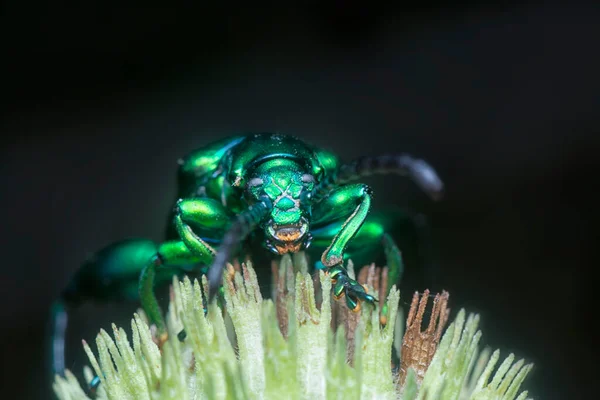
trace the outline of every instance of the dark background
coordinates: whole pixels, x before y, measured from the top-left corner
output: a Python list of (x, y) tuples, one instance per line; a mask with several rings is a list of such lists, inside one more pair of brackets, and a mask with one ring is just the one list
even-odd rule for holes
[[(166, 215), (174, 200), (176, 160), (188, 151), (218, 137), (238, 131), (279, 131), (294, 134), (336, 151), (344, 158), (401, 150), (424, 157), (435, 166), (446, 183), (447, 195), (443, 203), (432, 204), (405, 179), (369, 179), (376, 193), (375, 207), (399, 203), (429, 216), (441, 268), (431, 279), (431, 290), (449, 289), (453, 314), (462, 307), (482, 314), (483, 343), (537, 363), (524, 386), (537, 399), (580, 398), (596, 376), (589, 366), (595, 351), (592, 306), (597, 228), (597, 187), (600, 116), (599, 8), (574, 3), (482, 5), (474, 2), (443, 6), (434, 2), (394, 6), (384, 3), (358, 6), (338, 1), (316, 6), (245, 8), (232, 4), (222, 6), (112, 7), (100, 1), (66, 7), (60, 3), (8, 1), (0, 13), (2, 119), (1, 208), (2, 212), (1, 327), (3, 398), (8, 384), (20, 392), (13, 398), (50, 398), (43, 339), (48, 307), (80, 263), (90, 253), (113, 240), (132, 235), (161, 239)], [(78, 339), (91, 339), (99, 327), (109, 328), (100, 306), (75, 317), (70, 359), (82, 360)], [(81, 361), (69, 365), (80, 374)], [(403, 301), (410, 301), (410, 292), (403, 292)]]

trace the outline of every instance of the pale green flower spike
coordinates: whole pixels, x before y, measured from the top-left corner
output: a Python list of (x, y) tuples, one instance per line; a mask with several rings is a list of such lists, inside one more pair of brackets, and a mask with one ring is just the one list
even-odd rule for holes
[[(274, 275), (274, 300), (262, 299), (255, 272), (249, 263), (234, 271), (233, 266), (224, 279), (226, 308), (224, 313), (216, 303), (211, 304), (205, 317), (202, 293), (207, 286), (205, 277), (201, 283), (185, 278), (181, 281), (174, 279), (167, 319), (169, 337), (160, 352), (142, 311), (133, 315), (130, 338), (124, 329), (112, 325), (112, 337), (102, 329), (96, 338), (97, 353), (82, 342), (93, 369), (84, 367), (84, 378), (89, 382), (95, 374), (102, 380), (94, 398), (101, 400), (174, 399), (180, 400), (224, 399), (341, 399), (430, 399), (525, 400), (528, 392), (519, 393), (520, 387), (532, 367), (510, 354), (494, 372), (500, 351), (478, 350), (481, 332), (477, 330), (479, 316), (461, 310), (438, 342), (444, 320), (422, 332), (415, 300), (408, 317), (411, 322), (403, 336), (404, 315), (399, 306), (400, 293), (394, 286), (387, 297), (388, 313), (385, 328), (380, 325), (380, 302), (375, 309), (364, 304), (359, 318), (331, 296), (331, 281), (321, 270), (315, 278), (308, 274), (306, 260), (301, 256), (285, 256)], [(53, 388), (59, 400), (91, 399), (69, 370), (64, 377), (56, 376)], [(404, 372), (392, 366), (392, 354), (401, 357), (405, 348), (410, 356), (403, 364)], [(445, 303), (437, 303), (437, 313), (444, 315)], [(177, 335), (184, 328), (187, 337), (181, 343)], [(385, 298), (369, 287), (381, 303)], [(423, 311), (427, 299), (420, 304)]]

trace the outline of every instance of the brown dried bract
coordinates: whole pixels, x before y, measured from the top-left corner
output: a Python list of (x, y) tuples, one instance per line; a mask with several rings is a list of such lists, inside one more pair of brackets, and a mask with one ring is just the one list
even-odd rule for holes
[(293, 265), (290, 263), (287, 267), (286, 271), (280, 271), (281, 266), (279, 262), (273, 260), (271, 267), (272, 267), (273, 279), (275, 283), (274, 297), (275, 301), (276, 313), (280, 330), (284, 338), (287, 338), (289, 330), (289, 312), (288, 305), (294, 294), (288, 290), (289, 283), (288, 282), (289, 278), (294, 276)]
[(399, 380), (400, 385), (404, 384), (409, 367), (413, 369), (416, 374), (417, 382), (420, 385), (434, 355), (440, 340), (442, 332), (447, 322), (450, 310), (447, 307), (449, 293), (445, 291), (435, 296), (429, 324), (425, 331), (421, 331), (423, 317), (429, 296), (428, 288), (423, 294), (420, 301), (418, 291), (414, 294), (407, 321), (407, 325), (402, 344)]
[(231, 266), (231, 269), (232, 267), (234, 272), (241, 272), (241, 265), (238, 259), (236, 258), (231, 262), (233, 263), (228, 263), (227, 268), (228, 266), (228, 270)]
[[(235, 266), (230, 263), (228, 263), (226, 267), (226, 272), (225, 274), (226, 282), (232, 294), (236, 293), (236, 290), (234, 282), (235, 275), (236, 271), (240, 271)], [(239, 265), (238, 263), (238, 267), (239, 269)]]

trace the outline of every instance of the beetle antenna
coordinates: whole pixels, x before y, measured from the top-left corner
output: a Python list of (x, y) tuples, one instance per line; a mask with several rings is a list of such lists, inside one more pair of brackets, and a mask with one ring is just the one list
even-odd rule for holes
[(238, 215), (225, 235), (207, 275), (209, 286), (209, 303), (213, 299), (222, 283), (223, 272), (227, 263), (237, 249), (238, 245), (242, 241), (257, 227), (260, 222), (272, 209), (272, 201), (267, 197), (262, 197), (257, 203), (249, 207)]
[(398, 155), (364, 156), (346, 164), (341, 165), (334, 173), (320, 183), (313, 191), (313, 200), (320, 201), (337, 185), (344, 184), (362, 177), (377, 174), (397, 174), (409, 177), (427, 194), (434, 200), (439, 200), (443, 194), (443, 183), (434, 169), (426, 162), (420, 159), (416, 159), (409, 155), (405, 154)]

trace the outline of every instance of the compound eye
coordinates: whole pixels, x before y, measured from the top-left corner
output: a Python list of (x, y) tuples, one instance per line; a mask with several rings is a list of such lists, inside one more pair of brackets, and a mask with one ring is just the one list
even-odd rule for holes
[(255, 187), (258, 186), (263, 185), (264, 182), (263, 179), (259, 178), (253, 178), (248, 182), (247, 186), (251, 188), (251, 187)]
[(313, 183), (315, 180), (313, 175), (309, 174), (303, 174), (301, 178), (302, 182), (307, 183)]

